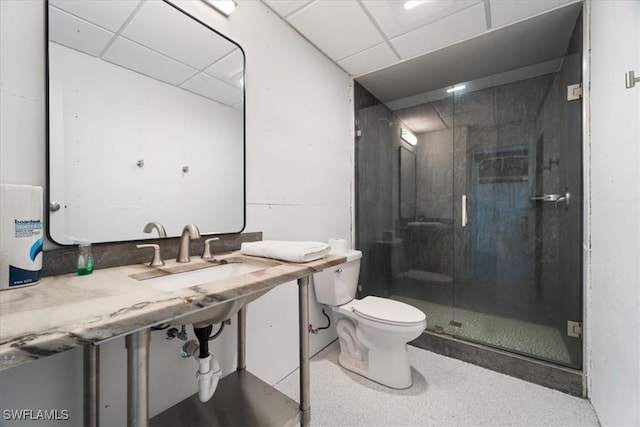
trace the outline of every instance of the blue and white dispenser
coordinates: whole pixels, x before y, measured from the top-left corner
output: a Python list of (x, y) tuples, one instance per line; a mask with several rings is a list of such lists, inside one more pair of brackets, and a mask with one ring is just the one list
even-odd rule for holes
[(0, 184), (0, 291), (35, 284), (41, 280), (42, 270), (43, 225), (42, 221), (43, 211), (43, 187), (24, 185)]

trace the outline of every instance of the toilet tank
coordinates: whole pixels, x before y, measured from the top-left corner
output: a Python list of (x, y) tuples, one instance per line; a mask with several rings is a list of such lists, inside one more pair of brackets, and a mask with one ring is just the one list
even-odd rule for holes
[(322, 304), (337, 306), (344, 304), (354, 299), (356, 294), (360, 267), (360, 263), (362, 256), (362, 252), (354, 250), (338, 254), (331, 254), (338, 256), (344, 256), (348, 259), (346, 263), (333, 266), (314, 275), (314, 287), (317, 301)]

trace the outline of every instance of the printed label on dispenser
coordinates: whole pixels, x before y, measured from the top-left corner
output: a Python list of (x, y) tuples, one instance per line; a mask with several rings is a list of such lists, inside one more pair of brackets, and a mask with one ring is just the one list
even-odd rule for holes
[(1, 184), (0, 188), (2, 219), (0, 226), (0, 290), (14, 288), (38, 283), (42, 276), (43, 225), (42, 220), (42, 188), (34, 186)]

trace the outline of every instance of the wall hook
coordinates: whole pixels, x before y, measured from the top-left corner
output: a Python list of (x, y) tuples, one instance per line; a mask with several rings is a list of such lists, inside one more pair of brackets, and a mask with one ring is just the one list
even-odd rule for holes
[(635, 74), (633, 70), (629, 70), (625, 75), (625, 79), (626, 87), (627, 89), (635, 87), (635, 83), (640, 83), (640, 77), (635, 77)]
[(182, 172), (184, 173), (188, 173), (189, 171), (189, 167), (190, 166), (186, 165), (182, 167)]
[(139, 168), (142, 168), (144, 165), (144, 161), (145, 160), (141, 159), (137, 161), (136, 164)]

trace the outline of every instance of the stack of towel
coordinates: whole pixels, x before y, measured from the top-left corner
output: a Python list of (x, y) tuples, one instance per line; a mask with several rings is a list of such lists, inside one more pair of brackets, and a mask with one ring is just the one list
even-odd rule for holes
[(328, 244), (310, 241), (267, 241), (249, 242), (242, 243), (241, 248), (241, 253), (246, 255), (271, 258), (291, 262), (296, 262), (300, 263), (313, 261), (321, 258), (328, 254), (330, 247)]

